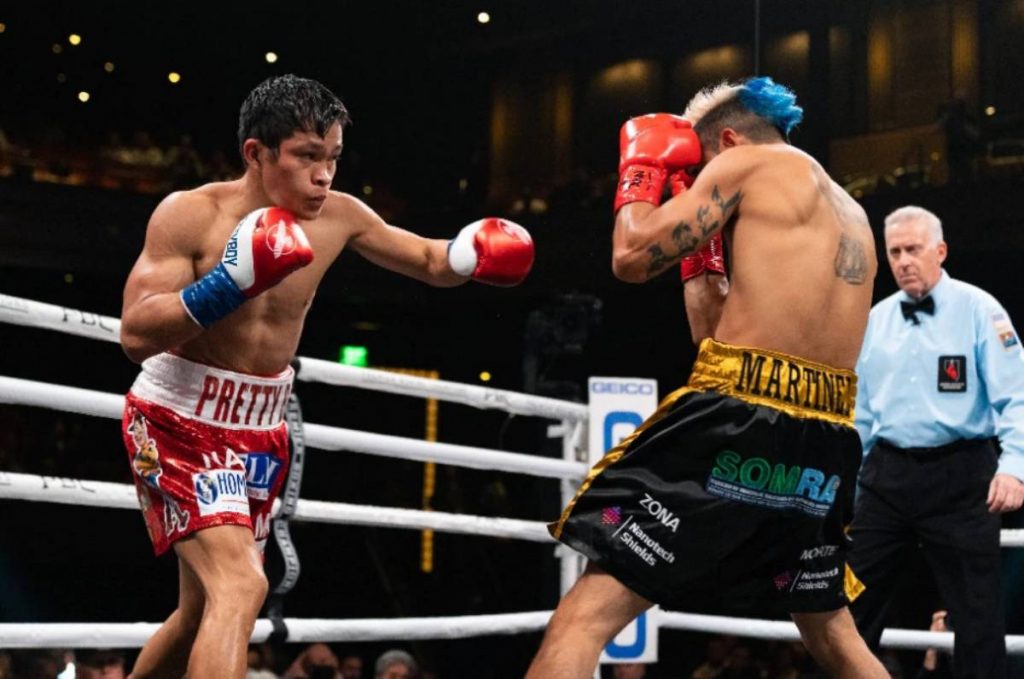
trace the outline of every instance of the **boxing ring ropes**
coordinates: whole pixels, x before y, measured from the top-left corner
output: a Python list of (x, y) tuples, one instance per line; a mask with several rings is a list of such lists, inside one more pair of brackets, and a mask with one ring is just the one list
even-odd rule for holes
[[(557, 421), (548, 430), (548, 436), (562, 438), (562, 459), (425, 441), (302, 422), (297, 400), (293, 401), (288, 416), (293, 438), (293, 467), (274, 509), (273, 533), (285, 561), (285, 574), (268, 599), (286, 594), (296, 582), (300, 567), (288, 534), (289, 521), (402, 528), (517, 539), (556, 545), (541, 522), (300, 499), (301, 464), (306, 447), (525, 474), (559, 480), (563, 505), (586, 474), (586, 405), (477, 386), (404, 375), (299, 357), (296, 377), (298, 381), (324, 383), (434, 399)], [(257, 620), (251, 641), (340, 642), (452, 639), (542, 631), (552, 612), (540, 611), (471, 616), (332, 620), (276, 617), (270, 605), (270, 617)], [(161, 623), (93, 623), (0, 623), (0, 648), (141, 647)], [(134, 485), (5, 472), (0, 469), (0, 499), (139, 510)], [(37, 407), (120, 420), (124, 395), (0, 376), (0, 403)], [(119, 319), (0, 294), (0, 322), (47, 329), (110, 342), (119, 342)], [(652, 610), (659, 628), (787, 641), (800, 639), (794, 623)], [(888, 628), (881, 639), (884, 647), (906, 649), (953, 649), (953, 633)], [(582, 558), (563, 546), (557, 546), (562, 593), (570, 587), (582, 569)], [(1024, 530), (1002, 530), (1002, 547), (1024, 547)], [(1024, 655), (1024, 635), (1006, 636), (1008, 653)]]

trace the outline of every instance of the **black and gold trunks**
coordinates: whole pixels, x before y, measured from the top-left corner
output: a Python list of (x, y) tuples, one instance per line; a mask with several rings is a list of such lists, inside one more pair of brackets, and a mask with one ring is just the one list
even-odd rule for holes
[(829, 611), (847, 605), (843, 589), (846, 543), (844, 528), (851, 518), (855, 480), (861, 458), (860, 440), (852, 424), (857, 380), (853, 372), (770, 351), (703, 341), (688, 385), (667, 396), (653, 415), (595, 465), (558, 522), (550, 526), (551, 535), (580, 552), (638, 594), (667, 608), (743, 611), (770, 608), (792, 612)]

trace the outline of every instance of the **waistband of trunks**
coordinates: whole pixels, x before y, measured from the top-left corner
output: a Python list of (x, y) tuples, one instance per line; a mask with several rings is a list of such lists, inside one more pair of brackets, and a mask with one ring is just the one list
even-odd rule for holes
[(170, 409), (182, 416), (215, 426), (234, 429), (273, 429), (283, 422), (294, 375), (291, 367), (274, 376), (257, 376), (217, 368), (199, 363), (168, 353), (162, 353), (143, 361), (142, 370), (130, 391), (135, 397)]
[(735, 346), (706, 339), (701, 344), (688, 385), (692, 390), (711, 391), (753, 404), (773, 408), (794, 417), (824, 420), (836, 424), (853, 427), (857, 377), (852, 370), (837, 368), (778, 352), (751, 347)]

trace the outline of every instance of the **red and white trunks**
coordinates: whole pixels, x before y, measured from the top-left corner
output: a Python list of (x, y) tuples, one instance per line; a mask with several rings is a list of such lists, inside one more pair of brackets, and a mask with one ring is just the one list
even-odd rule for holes
[(146, 360), (126, 399), (122, 431), (146, 524), (157, 555), (165, 553), (175, 541), (212, 525), (235, 524), (251, 528), (261, 552), (269, 534), (271, 507), (285, 479), (289, 455), (289, 440), (284, 418), (294, 372), (291, 368), (271, 377), (256, 376), (209, 367), (165, 352)]

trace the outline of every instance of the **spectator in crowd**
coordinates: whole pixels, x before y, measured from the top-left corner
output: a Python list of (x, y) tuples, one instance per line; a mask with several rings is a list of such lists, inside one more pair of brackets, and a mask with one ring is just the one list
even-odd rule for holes
[(339, 667), (341, 679), (362, 679), (363, 661), (361, 657), (357, 655), (349, 653), (341, 656)]
[(620, 663), (612, 666), (612, 675), (613, 679), (644, 679), (646, 676), (647, 665), (643, 663)]
[(55, 649), (34, 649), (17, 653), (13, 658), (12, 676), (18, 679), (53, 679), (67, 668), (67, 662), (64, 651)]
[(375, 679), (418, 679), (419, 671), (418, 663), (408, 652), (398, 649), (391, 649), (380, 655), (375, 662)]
[(281, 679), (336, 679), (339, 675), (339, 662), (337, 657), (328, 645), (321, 643), (314, 643), (303, 650), (282, 676)]
[(692, 679), (714, 679), (720, 676), (725, 667), (730, 650), (734, 644), (732, 639), (724, 636), (713, 637), (708, 643), (705, 662), (692, 672)]
[[(922, 665), (917, 675), (917, 679), (947, 679), (952, 676), (949, 670), (948, 656), (934, 648), (930, 648), (925, 651)], [(938, 610), (933, 613), (929, 631), (936, 632), (943, 632), (952, 631), (947, 610)]]
[(277, 675), (273, 670), (270, 647), (266, 644), (249, 646), (247, 654), (247, 666), (246, 679), (277, 679)]
[(125, 662), (125, 655), (118, 649), (95, 649), (76, 652), (75, 671), (74, 675), (75, 679), (125, 679), (126, 675)]
[(726, 661), (725, 668), (718, 676), (724, 679), (760, 679), (761, 675), (761, 671), (754, 662), (750, 648), (747, 646), (739, 644), (732, 648)]

